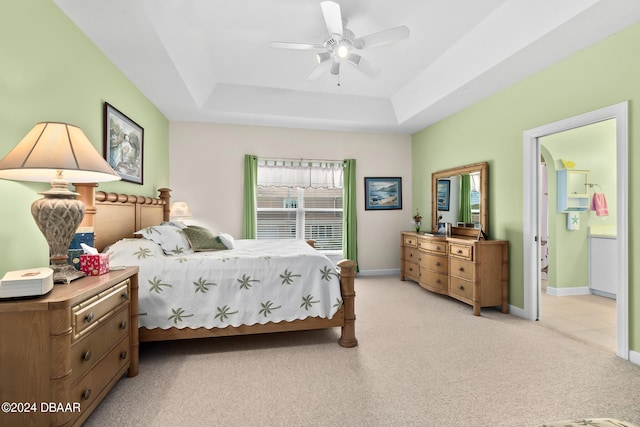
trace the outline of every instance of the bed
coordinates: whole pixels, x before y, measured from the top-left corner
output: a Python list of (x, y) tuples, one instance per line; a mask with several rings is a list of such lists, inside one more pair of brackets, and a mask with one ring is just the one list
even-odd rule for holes
[[(111, 193), (96, 190), (97, 184), (76, 184), (76, 191), (87, 209), (81, 227), (93, 229), (96, 249), (110, 251), (110, 265), (138, 265), (140, 289), (139, 301), (140, 315), (139, 339), (143, 342), (320, 329), (340, 327), (342, 332), (338, 342), (342, 347), (353, 347), (358, 344), (355, 334), (354, 280), (356, 263), (350, 260), (339, 261), (337, 269), (326, 266), (328, 259), (312, 248), (313, 242), (293, 241), (290, 250), (298, 254), (298, 259), (291, 258), (284, 245), (268, 241), (232, 240), (233, 249), (191, 253), (169, 254), (143, 234), (176, 225), (169, 220), (170, 200), (170, 189), (160, 188), (158, 197), (152, 197)], [(258, 273), (247, 270), (247, 264), (240, 265), (240, 254), (246, 255), (255, 265), (259, 259), (266, 260), (280, 293), (288, 295), (307, 314), (295, 315), (283, 305), (271, 301), (271, 297), (263, 297), (258, 308), (248, 320), (237, 319), (247, 313), (241, 313), (245, 303), (236, 295), (229, 294), (231, 287), (235, 287), (238, 292), (267, 287), (267, 283), (255, 282)], [(157, 299), (158, 295), (187, 288), (201, 300), (214, 289), (220, 292), (223, 287), (229, 298), (209, 309), (209, 316), (198, 319), (197, 308), (187, 309), (180, 304), (162, 308), (171, 315), (157, 315), (156, 311), (163, 303)], [(186, 265), (204, 269), (195, 273), (197, 278), (207, 268), (210, 272), (202, 282), (190, 279), (180, 286), (171, 286), (176, 279), (165, 280), (160, 278), (182, 274), (170, 269)], [(297, 283), (312, 286), (309, 274), (301, 271), (303, 265), (318, 271), (322, 279), (336, 284), (315, 284), (317, 291), (297, 290), (297, 295), (289, 294), (298, 288)], [(231, 280), (224, 279), (222, 270), (228, 270), (237, 276), (234, 286), (223, 286)], [(153, 258), (164, 260), (159, 263), (152, 263)], [(173, 293), (169, 300), (177, 298)], [(166, 323), (158, 323), (161, 317)], [(140, 231), (144, 236), (134, 235)]]

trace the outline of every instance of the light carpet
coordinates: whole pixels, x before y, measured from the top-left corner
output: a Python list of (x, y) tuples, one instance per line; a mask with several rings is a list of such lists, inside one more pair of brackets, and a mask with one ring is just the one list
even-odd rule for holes
[(483, 309), (481, 317), (472, 316), (471, 307), (453, 299), (428, 292), (412, 282), (403, 282), (394, 277), (356, 278), (356, 332), (360, 346), (346, 350), (337, 344), (339, 329), (140, 344), (140, 375), (121, 380), (87, 421), (86, 426), (409, 426), (480, 426), (530, 427), (565, 419), (614, 418), (640, 424), (640, 367), (623, 360), (604, 348), (569, 338), (539, 323), (504, 314), (493, 308)]

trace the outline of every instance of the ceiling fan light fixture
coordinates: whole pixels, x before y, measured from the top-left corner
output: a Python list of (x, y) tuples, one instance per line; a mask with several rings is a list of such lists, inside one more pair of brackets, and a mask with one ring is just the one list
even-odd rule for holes
[(340, 70), (340, 62), (338, 61), (334, 58), (334, 59), (332, 62), (330, 70), (330, 73), (334, 75), (338, 75)]
[(347, 56), (346, 60), (350, 63), (355, 66), (358, 66), (360, 62), (361, 58), (361, 56), (357, 54), (353, 53), (351, 53)]
[(349, 48), (346, 44), (342, 44), (342, 43), (338, 45), (337, 51), (337, 55), (338, 57), (344, 59), (345, 57), (346, 59), (349, 54)]
[(316, 54), (316, 59), (318, 63), (319, 64), (320, 64), (331, 59), (331, 54), (328, 52), (321, 52)]

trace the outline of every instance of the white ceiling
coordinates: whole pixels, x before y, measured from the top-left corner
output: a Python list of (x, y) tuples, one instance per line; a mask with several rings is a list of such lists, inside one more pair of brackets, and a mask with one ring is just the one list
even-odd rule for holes
[(381, 69), (381, 74), (373, 80), (347, 64), (341, 68), (340, 81), (328, 72), (315, 81), (306, 79), (316, 65), (315, 52), (275, 49), (268, 46), (272, 40), (322, 44), (328, 35), (318, 0), (53, 0), (63, 11), (158, 108), (170, 120), (265, 125), (282, 127), (403, 133), (413, 133), (627, 26), (640, 20), (640, 0), (337, 0), (350, 29), (359, 37), (405, 24), (411, 31), (409, 38), (392, 44), (363, 50), (361, 55)]

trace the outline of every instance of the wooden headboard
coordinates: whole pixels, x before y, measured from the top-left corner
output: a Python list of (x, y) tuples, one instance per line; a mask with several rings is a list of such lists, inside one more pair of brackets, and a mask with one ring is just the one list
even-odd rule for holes
[(170, 212), (170, 188), (159, 188), (159, 198), (152, 197), (111, 193), (96, 190), (97, 184), (75, 184), (76, 192), (80, 194), (79, 198), (85, 205), (85, 216), (79, 227), (94, 230), (94, 245), (100, 252), (107, 246), (123, 238), (130, 238), (135, 237), (133, 233), (145, 227), (159, 224), (163, 221), (168, 221)]

